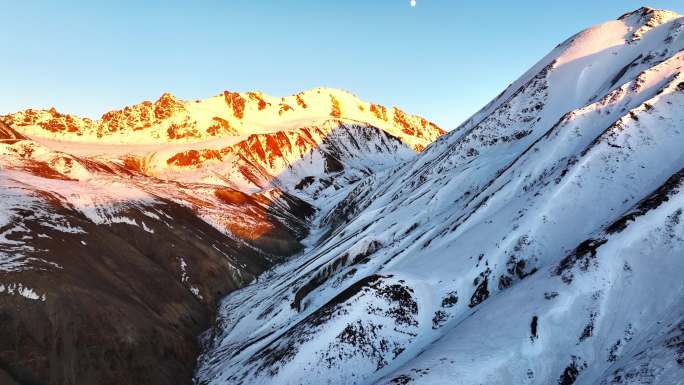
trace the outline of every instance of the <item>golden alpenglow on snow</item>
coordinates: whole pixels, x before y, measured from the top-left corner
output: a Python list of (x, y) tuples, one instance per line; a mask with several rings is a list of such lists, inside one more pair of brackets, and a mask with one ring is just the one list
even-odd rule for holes
[(0, 384), (139, 385), (478, 385), (482, 384), (569, 385), (684, 385), (684, 29), (683, 4), (663, 0), (653, 4), (671, 11), (618, 3), (444, 2), (317, 2), (306, 0), (297, 4), (256, 1), (213, 4), (92, 3), (81, 1), (56, 4), (20, 3), (5, 6), (5, 26), (12, 36), (4, 48), (0, 110)]

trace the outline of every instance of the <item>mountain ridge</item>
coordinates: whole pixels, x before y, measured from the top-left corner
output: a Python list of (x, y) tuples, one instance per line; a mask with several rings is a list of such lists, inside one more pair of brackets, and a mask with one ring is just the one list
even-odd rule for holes
[(299, 121), (317, 121), (329, 119), (349, 119), (371, 124), (405, 141), (418, 152), (445, 131), (422, 117), (407, 114), (396, 107), (388, 108), (378, 104), (364, 102), (349, 92), (327, 88), (315, 88), (285, 97), (274, 97), (255, 91), (241, 93), (228, 91), (203, 100), (183, 101), (166, 92), (155, 102), (148, 101), (105, 113), (98, 121), (60, 113), (53, 108), (48, 110), (26, 110), (2, 116), (6, 123), (34, 137), (78, 141), (93, 141), (101, 143), (140, 144), (157, 144), (177, 142), (189, 143), (218, 138), (270, 132), (288, 127), (296, 127)]
[[(170, 128), (174, 121), (183, 121), (194, 102), (182, 102), (167, 94), (157, 102), (129, 107), (130, 125), (109, 135), (90, 122), (52, 111), (27, 112), (0, 119), (0, 317), (4, 326), (0, 331), (0, 382), (14, 381), (18, 383), (149, 384), (191, 383), (194, 364), (200, 350), (197, 336), (212, 325), (218, 302), (223, 295), (258, 280), (260, 273), (301, 251), (318, 212), (325, 211), (363, 178), (416, 156), (416, 145), (421, 146), (442, 132), (419, 117), (407, 117), (404, 122), (414, 131), (404, 132), (404, 125), (381, 119), (386, 129), (344, 116), (348, 106), (350, 96), (339, 93), (335, 110), (332, 96), (315, 92), (299, 97), (303, 113), (295, 121), (269, 110), (267, 96), (226, 93), (214, 99), (218, 112), (228, 114), (225, 125), (211, 113), (195, 121), (195, 129), (212, 137), (181, 138)], [(149, 132), (133, 130), (146, 114), (151, 129), (168, 136), (138, 145), (135, 135), (121, 143), (116, 134), (125, 137), (132, 132), (148, 138)], [(249, 114), (270, 113), (272, 121), (252, 129)], [(108, 126), (121, 123), (124, 112), (105, 114)], [(369, 104), (367, 117), (386, 111)], [(229, 130), (232, 121), (243, 123), (234, 132)]]
[[(588, 28), (563, 42), (467, 122), (437, 140), (413, 160), (364, 179), (322, 221), (326, 230), (304, 253), (267, 273), (269, 279), (229, 295), (222, 303), (219, 318), (223, 324), (207, 342), (197, 373), (197, 380), (209, 384), (237, 382), (247, 384), (289, 383), (438, 384), (457, 382), (465, 384), (678, 384), (684, 371), (681, 358), (682, 284), (681, 279), (684, 230), (681, 225), (682, 196), (677, 173), (684, 167), (682, 127), (683, 17), (643, 8), (617, 20)], [(628, 223), (627, 231), (608, 231)]]

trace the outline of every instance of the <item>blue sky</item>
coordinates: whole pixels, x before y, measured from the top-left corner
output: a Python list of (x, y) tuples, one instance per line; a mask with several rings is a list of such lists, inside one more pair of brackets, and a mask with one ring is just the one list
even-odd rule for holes
[(670, 9), (684, 14), (684, 3), (680, 0), (639, 2), (630, 0), (516, 1), (417, 0), (417, 8), (411, 8), (408, 0), (304, 0), (142, 1), (4, 1), (0, 67), (0, 114), (27, 108), (50, 108), (95, 118), (105, 112), (145, 100), (154, 100), (166, 90), (183, 99), (201, 99), (228, 89), (236, 91), (259, 90), (279, 97), (317, 86), (344, 88), (369, 101), (396, 106), (431, 119), (447, 129), (453, 128), (485, 104), (557, 44), (587, 26), (615, 18), (642, 5)]

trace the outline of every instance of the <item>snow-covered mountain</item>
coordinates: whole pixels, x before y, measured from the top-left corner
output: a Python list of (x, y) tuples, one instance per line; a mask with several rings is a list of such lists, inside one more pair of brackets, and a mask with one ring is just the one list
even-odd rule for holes
[(361, 122), (375, 126), (402, 140), (418, 152), (444, 133), (439, 127), (423, 118), (408, 114), (395, 107), (391, 108), (362, 101), (350, 93), (336, 89), (318, 88), (285, 97), (274, 97), (258, 92), (241, 93), (225, 91), (221, 94), (204, 100), (186, 101), (180, 100), (167, 92), (154, 102), (147, 101), (116, 111), (108, 112), (96, 121), (86, 118), (60, 113), (53, 108), (49, 110), (38, 110), (30, 109), (5, 116), (5, 122), (32, 137), (59, 139), (71, 141), (137, 145), (148, 144), (186, 143), (222, 138), (227, 142), (237, 142), (241, 137), (257, 134), (280, 132), (288, 128), (297, 128), (332, 119)]
[[(109, 384), (151, 384), (190, 383), (199, 350), (197, 336), (211, 325), (220, 297), (255, 280), (260, 273), (302, 249), (314, 221), (365, 178), (409, 160), (444, 131), (424, 119), (363, 102), (342, 91), (320, 89), (277, 100), (258, 93), (232, 94), (197, 102), (181, 102), (166, 94), (157, 103), (145, 103), (107, 114), (97, 122), (55, 112), (29, 110), (4, 117), (0, 124), (0, 349), (0, 383)], [(180, 121), (188, 123), (183, 130), (177, 129)]]
[(96, 121), (47, 110), (28, 110), (2, 117), (0, 135), (0, 383), (143, 384), (195, 383), (200, 384), (352, 384), (367, 385), (448, 384), (684, 384), (684, 35), (684, 18), (671, 12), (643, 8), (581, 32), (563, 42), (469, 120), (447, 134), (425, 119), (362, 101), (343, 91), (318, 89), (283, 98), (227, 92), (204, 101), (181, 101), (171, 95), (106, 114)]
[(684, 384), (684, 126), (684, 18), (674, 13), (644, 8), (580, 32), (562, 43), (467, 122), (436, 141), (413, 160), (369, 175), (354, 186), (334, 208), (317, 216), (303, 252), (264, 274), (256, 283), (230, 294), (221, 302), (217, 327), (204, 336), (205, 347), (196, 375), (199, 384)]

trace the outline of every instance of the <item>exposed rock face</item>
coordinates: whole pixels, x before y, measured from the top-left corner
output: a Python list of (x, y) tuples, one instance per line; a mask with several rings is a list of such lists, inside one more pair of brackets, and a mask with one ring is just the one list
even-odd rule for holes
[(26, 139), (25, 137), (0, 120), (0, 140)]
[[(247, 191), (251, 191), (274, 187), (302, 197), (317, 200), (322, 197), (337, 194), (340, 189), (356, 182), (368, 175), (392, 165), (409, 160), (416, 154), (400, 140), (374, 127), (359, 123), (351, 124), (336, 120), (327, 120), (322, 123), (274, 133), (252, 134), (245, 139), (226, 147), (216, 148), (197, 148), (176, 153), (172, 151), (163, 150), (141, 156), (142, 172), (154, 177), (182, 181), (202, 181)], [(219, 181), (217, 175), (223, 177)], [(310, 179), (309, 183), (302, 182)]]
[[(35, 260), (25, 266), (2, 272), (2, 285), (22, 285), (37, 297), (17, 294), (0, 296), (0, 316), (3, 326), (0, 330), (0, 360), (7, 375), (22, 384), (136, 384), (189, 383), (198, 349), (195, 338), (211, 321), (216, 303), (220, 296), (246, 284), (271, 263), (266, 256), (234, 241), (199, 219), (188, 209), (171, 202), (162, 202), (147, 209), (160, 215), (174, 218), (171, 225), (149, 217), (138, 210), (132, 209), (119, 213), (128, 219), (145, 224), (145, 229), (124, 223), (98, 226), (58, 204), (46, 202), (48, 213), (63, 217), (63, 225), (80, 230), (72, 233), (58, 231), (37, 220), (26, 220), (21, 223), (29, 232), (16, 232), (3, 228), (7, 241), (17, 240), (28, 234), (34, 235), (27, 257)], [(147, 231), (154, 231), (153, 239)]]

